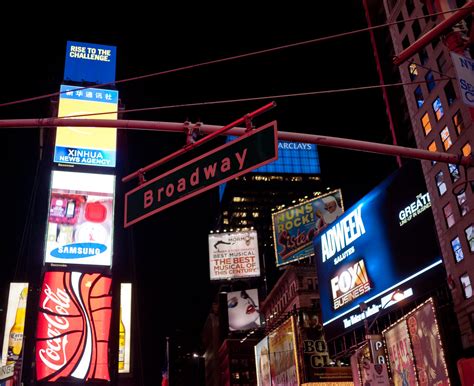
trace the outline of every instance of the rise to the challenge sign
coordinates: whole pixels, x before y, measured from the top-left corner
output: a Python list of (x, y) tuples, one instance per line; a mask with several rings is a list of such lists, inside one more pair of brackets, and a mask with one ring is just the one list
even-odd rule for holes
[(246, 173), (258, 167), (278, 159), (277, 140), (277, 125), (275, 121), (257, 129), (251, 131), (232, 142), (226, 144), (185, 163), (168, 172), (153, 179), (125, 194), (125, 209), (124, 226), (127, 227), (153, 214), (161, 211), (173, 205), (210, 189), (222, 183)]

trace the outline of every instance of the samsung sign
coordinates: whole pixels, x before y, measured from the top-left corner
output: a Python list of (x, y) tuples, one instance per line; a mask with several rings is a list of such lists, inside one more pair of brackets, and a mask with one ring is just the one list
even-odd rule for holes
[(315, 238), (313, 243), (317, 266), (324, 331), (328, 337), (333, 337), (361, 324), (359, 304), (364, 301), (370, 309), (383, 310), (382, 298), (397, 289), (406, 292), (407, 296), (418, 296), (434, 287), (445, 273), (437, 243), (437, 239), (431, 210), (428, 210), (430, 201), (427, 193), (423, 193), (426, 189), (419, 164), (411, 162), (388, 178)]
[(85, 82), (98, 84), (115, 82), (116, 47), (96, 44), (68, 41), (67, 44), (65, 66), (64, 77), (64, 81)]

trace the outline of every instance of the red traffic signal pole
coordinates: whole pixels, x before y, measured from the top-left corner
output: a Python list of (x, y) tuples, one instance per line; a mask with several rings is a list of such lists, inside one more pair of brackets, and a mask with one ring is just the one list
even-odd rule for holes
[[(434, 161), (455, 164), (466, 166), (474, 166), (474, 159), (470, 156), (466, 156), (449, 153), (439, 152), (433, 152), (426, 150), (364, 141), (344, 138), (333, 137), (311, 134), (285, 132), (279, 131), (277, 137), (281, 140), (309, 143), (325, 146), (346, 149), (417, 159)], [(51, 127), (65, 126), (72, 127), (97, 127), (99, 131), (101, 127), (113, 127), (121, 129), (144, 130), (149, 130), (187, 133), (187, 127), (184, 123), (129, 120), (76, 119), (54, 118), (41, 118), (39, 119), (28, 119), (0, 120), (0, 129), (12, 128)], [(200, 134), (211, 134), (217, 131), (222, 130), (223, 126), (209, 125), (202, 124), (199, 128)], [(240, 136), (246, 133), (247, 128), (234, 128), (226, 131), (226, 135)]]

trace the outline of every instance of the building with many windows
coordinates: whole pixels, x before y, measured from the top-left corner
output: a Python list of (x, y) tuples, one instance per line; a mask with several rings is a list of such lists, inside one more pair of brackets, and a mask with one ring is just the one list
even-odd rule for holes
[[(450, 52), (455, 52), (469, 58), (469, 27), (464, 20), (441, 37), (433, 40), (408, 60), (399, 66), (399, 73), (403, 86), (408, 114), (418, 148), (467, 156), (472, 156), (472, 147), (474, 143), (474, 130), (472, 126), (472, 109), (463, 103), (456, 79), (456, 74)], [(474, 188), (473, 175), (460, 166), (438, 162), (422, 161), (423, 172), (431, 199), (437, 232), (462, 337), (463, 347), (471, 355), (474, 351), (474, 300), (472, 288), (474, 277)], [(391, 39), (394, 55), (398, 54), (416, 41), (424, 34), (452, 14), (442, 12), (450, 9), (447, 1), (384, 0), (382, 8), (379, 1), (369, 0), (365, 2), (368, 17), (373, 25), (389, 23), (389, 34), (382, 31), (377, 39), (373, 39), (374, 51), (387, 53), (386, 42)], [(397, 81), (394, 71), (396, 67), (391, 63), (387, 68), (381, 59), (377, 64), (382, 65), (386, 83)], [(391, 100), (391, 107), (395, 109), (398, 104)], [(459, 7), (466, 1), (453, 2)], [(398, 115), (403, 115), (404, 111), (398, 111)]]

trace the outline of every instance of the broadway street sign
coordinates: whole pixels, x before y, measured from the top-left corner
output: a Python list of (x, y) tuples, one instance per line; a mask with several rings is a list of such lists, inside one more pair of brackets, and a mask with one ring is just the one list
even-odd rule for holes
[(143, 219), (191, 197), (206, 191), (220, 184), (237, 177), (277, 159), (277, 123), (273, 122), (251, 131), (235, 140), (219, 147), (165, 173), (126, 193), (125, 198), (125, 207), (124, 226), (127, 227)]

